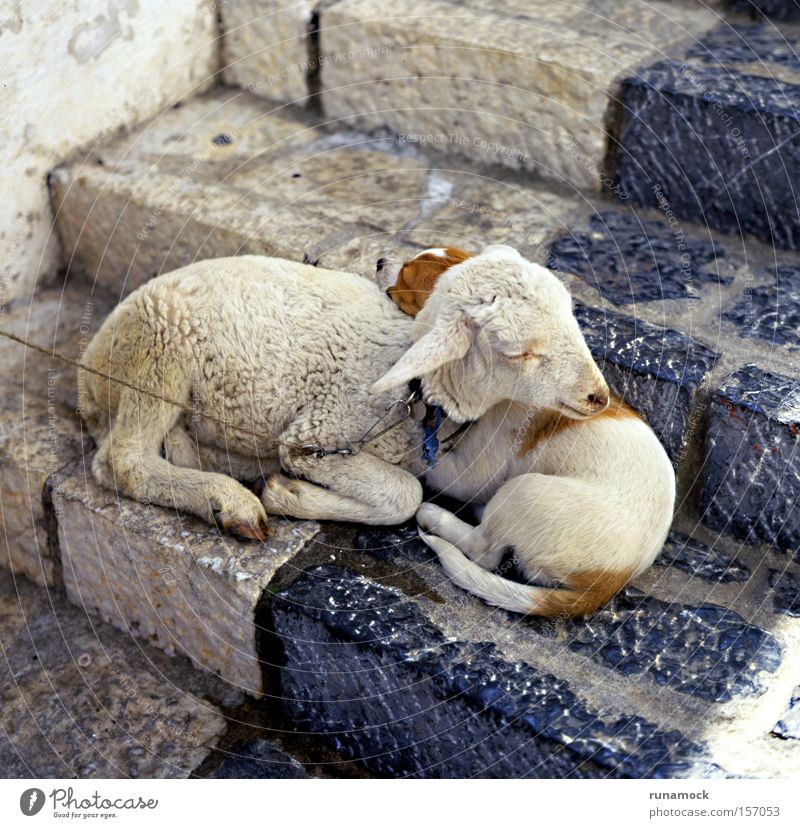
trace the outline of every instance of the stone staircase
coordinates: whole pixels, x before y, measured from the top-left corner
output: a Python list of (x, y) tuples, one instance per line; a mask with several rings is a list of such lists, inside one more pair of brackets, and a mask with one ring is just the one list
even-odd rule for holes
[[(302, 766), (390, 776), (792, 776), (800, 766), (800, 457), (800, 219), (793, 189), (798, 168), (800, 77), (795, 54), (800, 26), (752, 18), (718, 3), (605, 1), (545, 4), (469, 2), (393, 3), (390, 12), (373, 0), (302, 1), (286, 8), (275, 0), (230, 0), (219, 7), (225, 37), (223, 83), (50, 173), (55, 224), (66, 256), (63, 281), (7, 308), (2, 327), (77, 357), (114, 303), (148, 279), (197, 259), (244, 253), (276, 255), (373, 276), (376, 259), (449, 243), (469, 249), (500, 241), (559, 271), (572, 291), (588, 342), (611, 384), (648, 418), (676, 465), (679, 489), (675, 527), (656, 565), (601, 611), (582, 621), (523, 619), (487, 606), (450, 585), (410, 525), (385, 530), (301, 521), (275, 521), (273, 537), (264, 545), (229, 538), (188, 516), (130, 501), (96, 486), (88, 471), (93, 448), (77, 417), (74, 369), (0, 339), (7, 375), (0, 432), (4, 564), (142, 642), (142, 648), (174, 654), (193, 688), (194, 751), (178, 763), (137, 765), (145, 775), (303, 774)], [(786, 17), (791, 5), (774, 2), (763, 12)], [(211, 673), (225, 690), (197, 691)]]

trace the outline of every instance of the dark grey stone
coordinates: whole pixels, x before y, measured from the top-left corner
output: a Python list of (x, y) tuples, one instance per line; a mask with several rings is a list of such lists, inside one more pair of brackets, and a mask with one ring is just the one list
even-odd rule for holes
[(756, 287), (746, 293), (734, 307), (723, 314), (723, 318), (737, 325), (741, 336), (745, 338), (758, 338), (794, 351), (800, 349), (800, 268), (783, 264), (772, 271), (773, 284)]
[(746, 75), (728, 67), (665, 61), (647, 68), (623, 82), (622, 97), (624, 113), (618, 148), (616, 179), (630, 197), (629, 203), (656, 207), (665, 204), (684, 219), (736, 234), (747, 232), (783, 248), (800, 249), (800, 202), (796, 188), (796, 171), (800, 163), (800, 86), (765, 77)]
[(719, 275), (714, 269), (716, 258), (724, 255), (724, 250), (709, 239), (700, 240), (688, 238), (679, 224), (672, 226), (662, 221), (643, 221), (634, 212), (608, 212), (591, 216), (587, 230), (578, 230), (562, 235), (553, 243), (548, 264), (550, 268), (580, 275), (606, 298), (617, 305), (640, 301), (687, 298), (699, 298), (698, 284), (726, 282), (731, 279)]
[(706, 580), (720, 583), (737, 582), (746, 582), (751, 577), (751, 570), (744, 564), (718, 550), (708, 546), (700, 541), (673, 530), (669, 534), (662, 551), (654, 564), (662, 566), (671, 566)]
[(725, 379), (712, 400), (706, 437), (704, 472), (700, 501), (704, 523), (716, 530), (729, 532), (750, 542), (765, 542), (796, 553), (800, 547), (800, 511), (796, 506), (800, 493), (800, 465), (797, 461), (800, 432), (800, 381), (763, 371), (753, 365), (747, 365)]
[(210, 778), (225, 778), (240, 779), (259, 778), (293, 779), (308, 778), (304, 768), (298, 761), (283, 751), (272, 742), (265, 739), (255, 739), (234, 748), (230, 753), (210, 776)]
[(795, 21), (800, 21), (800, 4), (795, 0), (729, 0), (730, 6), (733, 10), (754, 13), (760, 13), (774, 20)]
[(727, 64), (732, 63), (765, 63), (800, 70), (800, 39), (796, 32), (779, 30), (769, 23), (735, 24), (725, 23), (701, 39), (688, 53), (688, 57), (702, 60), (709, 63)]
[(773, 608), (777, 612), (800, 618), (800, 576), (788, 571), (770, 570), (769, 577), (769, 583), (772, 590)]
[(422, 563), (434, 560), (435, 556), (419, 536), (416, 522), (412, 520), (402, 525), (390, 527), (374, 527), (366, 526), (359, 528), (354, 537), (354, 545), (357, 550), (368, 554), (380, 560), (397, 560), (399, 556), (415, 563)]
[(777, 736), (784, 739), (800, 739), (800, 684), (794, 690), (786, 710), (781, 718), (773, 728), (772, 733)]
[(630, 316), (595, 308), (576, 302), (575, 311), (587, 342), (611, 387), (644, 416), (656, 433), (673, 461), (677, 462), (689, 425), (691, 409), (696, 389), (715, 364), (720, 355), (686, 335), (671, 329), (662, 329)]
[(572, 637), (568, 647), (626, 675), (648, 673), (660, 685), (714, 702), (726, 702), (735, 697), (760, 695), (767, 689), (761, 671), (774, 672), (781, 663), (782, 647), (773, 635), (750, 624), (733, 611), (710, 604), (695, 606), (664, 602), (628, 588), (590, 618), (567, 623)]
[(272, 622), (285, 650), (281, 684), (286, 711), (299, 726), (324, 735), (340, 751), (382, 775), (426, 777), (669, 777), (723, 775), (703, 747), (675, 731), (664, 732), (644, 719), (591, 710), (566, 681), (537, 670), (526, 663), (505, 660), (492, 643), (467, 643), (448, 639), (399, 591), (330, 564), (311, 570), (273, 600)]

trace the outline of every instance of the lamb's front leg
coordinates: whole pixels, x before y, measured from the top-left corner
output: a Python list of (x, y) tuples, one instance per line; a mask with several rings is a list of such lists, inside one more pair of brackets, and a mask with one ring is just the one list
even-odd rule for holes
[(349, 521), (377, 525), (390, 525), (404, 522), (414, 515), (422, 500), (422, 488), (420, 482), (410, 473), (363, 451), (355, 455), (332, 455), (322, 458), (294, 455), (283, 458), (283, 465), (293, 474), (304, 479), (296, 479), (283, 474), (272, 474), (266, 480), (260, 497), (267, 513), (308, 519)]

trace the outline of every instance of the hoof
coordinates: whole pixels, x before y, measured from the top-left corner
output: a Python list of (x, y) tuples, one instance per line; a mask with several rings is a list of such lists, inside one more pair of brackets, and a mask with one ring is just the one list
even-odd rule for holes
[(266, 520), (259, 520), (258, 525), (254, 525), (246, 522), (230, 522), (222, 524), (222, 528), (226, 531), (239, 537), (251, 540), (262, 541), (266, 540), (271, 534), (271, 530)]

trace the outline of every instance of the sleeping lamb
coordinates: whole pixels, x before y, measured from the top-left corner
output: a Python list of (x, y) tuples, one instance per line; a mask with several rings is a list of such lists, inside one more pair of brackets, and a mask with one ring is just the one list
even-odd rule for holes
[[(413, 517), (422, 498), (424, 425), (393, 402), (409, 399), (408, 382), (419, 379), (422, 399), (443, 416), (442, 439), (504, 400), (557, 409), (572, 418), (586, 418), (606, 406), (609, 392), (574, 319), (569, 293), (551, 272), (527, 261), (510, 247), (495, 245), (447, 271), (415, 320), (402, 313), (373, 283), (361, 277), (284, 260), (252, 256), (202, 261), (152, 280), (125, 299), (107, 319), (86, 350), (79, 378), (81, 413), (98, 445), (92, 469), (97, 482), (135, 499), (187, 511), (244, 537), (262, 539), (268, 533), (267, 514), (391, 525)], [(534, 367), (524, 355), (544, 342), (552, 358)], [(261, 476), (267, 477), (260, 498), (239, 482)]]

